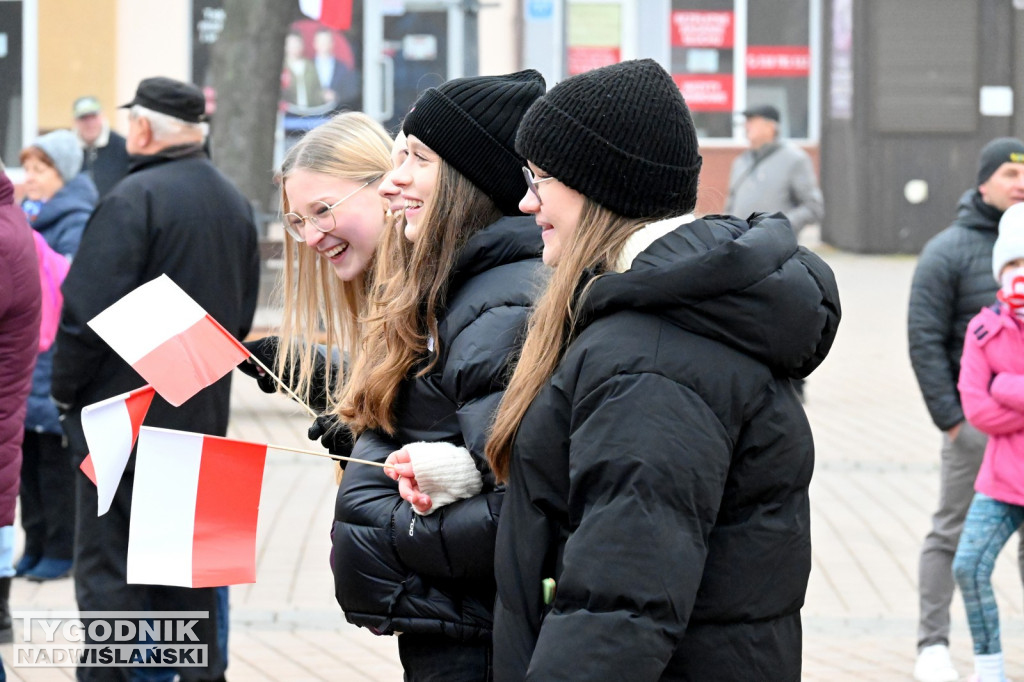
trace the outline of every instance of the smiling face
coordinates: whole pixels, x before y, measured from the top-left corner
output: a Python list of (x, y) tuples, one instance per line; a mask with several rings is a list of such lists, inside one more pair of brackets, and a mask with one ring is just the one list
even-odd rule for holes
[[(289, 211), (305, 216), (316, 215), (322, 228), (332, 225), (330, 213), (333, 212), (335, 227), (325, 234), (305, 221), (303, 235), (306, 245), (328, 261), (342, 281), (351, 281), (364, 273), (372, 259), (385, 225), (385, 218), (373, 182), (360, 190), (363, 181), (343, 179), (297, 167), (287, 176), (284, 187)], [(352, 195), (329, 213), (320, 201), (332, 205), (350, 194)]]
[(436, 187), (441, 158), (414, 135), (407, 135), (406, 140), (406, 151), (401, 163), (390, 175), (391, 182), (401, 191), (406, 222), (405, 237), (414, 243), (422, 231), (422, 222)]
[[(549, 266), (556, 267), (566, 246), (578, 226), (585, 202), (584, 195), (555, 179), (536, 185), (536, 193), (529, 188), (519, 203), (519, 208), (522, 212), (533, 215), (537, 224), (541, 227), (544, 246), (542, 257), (544, 263)], [(550, 176), (530, 162), (529, 167), (537, 181)]]

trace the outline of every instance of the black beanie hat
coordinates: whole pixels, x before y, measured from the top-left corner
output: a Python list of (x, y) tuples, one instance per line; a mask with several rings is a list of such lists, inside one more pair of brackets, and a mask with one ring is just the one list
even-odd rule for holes
[(533, 69), (506, 75), (459, 78), (427, 90), (419, 97), (404, 120), (403, 133), (415, 136), (487, 194), (505, 214), (519, 214), (518, 203), (527, 190), (522, 171), (524, 160), (516, 154), (514, 147), (516, 130), (523, 115), (534, 101), (544, 93), (545, 83), (542, 75)]
[(516, 151), (548, 174), (614, 212), (627, 217), (671, 217), (694, 209), (698, 176), (702, 162), (691, 115), (673, 78), (654, 60), (643, 59), (619, 63), (579, 74), (559, 83), (533, 104), (521, 123), (516, 142)]
[(1016, 138), (1008, 137), (994, 139), (984, 146), (980, 154), (977, 181), (978, 186), (984, 184), (1002, 164), (1007, 162), (1018, 163), (1024, 163), (1024, 142)]

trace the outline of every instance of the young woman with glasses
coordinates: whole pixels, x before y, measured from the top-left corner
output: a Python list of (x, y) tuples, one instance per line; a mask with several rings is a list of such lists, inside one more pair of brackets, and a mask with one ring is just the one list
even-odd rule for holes
[[(394, 263), (395, 257), (380, 259), (376, 255), (392, 249), (398, 241), (387, 227), (401, 218), (392, 214), (388, 197), (379, 193), (384, 176), (392, 170), (392, 140), (381, 125), (361, 112), (344, 112), (309, 132), (285, 155), (279, 175), (284, 230), (284, 268), (280, 289), (283, 300), (282, 325), (278, 336), (245, 343), (246, 347), (284, 380), (305, 402), (319, 412), (327, 411), (335, 404), (332, 387), (339, 390), (345, 365), (337, 361), (342, 351), (350, 363), (359, 349), (359, 317), (365, 313), (369, 291), (377, 277), (376, 263)], [(310, 438), (323, 436), (323, 444), (336, 454), (347, 455), (352, 443), (346, 428), (331, 428), (335, 421), (328, 416), (317, 420)], [(260, 387), (271, 393), (280, 388), (253, 363), (246, 361), (239, 368), (260, 379)]]
[(701, 160), (693, 121), (672, 77), (653, 60), (638, 60), (597, 69), (562, 81), (532, 106), (518, 130), (516, 148), (528, 161), (529, 189), (518, 204), (542, 229), (544, 262), (555, 269), (531, 319), (523, 350), (497, 414), (487, 452), (494, 475), (507, 484), (496, 543), (495, 680), (799, 680), (801, 664), (801, 611), (810, 565), (808, 486), (814, 461), (811, 431), (790, 379), (808, 374), (826, 357), (839, 321), (839, 296), (829, 267), (798, 245), (784, 216), (693, 218)]
[(337, 598), (349, 621), (380, 634), (396, 634), (406, 680), (482, 681), (490, 679), (494, 536), (502, 497), (482, 456), (487, 433), (535, 295), (541, 284), (540, 238), (531, 220), (518, 212), (517, 204), (526, 186), (513, 145), (518, 120), (545, 88), (541, 75), (533, 70), (508, 75), (456, 79), (424, 92), (404, 120), (406, 147), (390, 181), (402, 192), (405, 220), (404, 235), (411, 247), (408, 262), (374, 290), (363, 330), (363, 342), (338, 413), (358, 437), (352, 455), (380, 462), (389, 461), (417, 474), (420, 487), (411, 505), (397, 483), (380, 468), (350, 463), (339, 489), (333, 531), (333, 565)]

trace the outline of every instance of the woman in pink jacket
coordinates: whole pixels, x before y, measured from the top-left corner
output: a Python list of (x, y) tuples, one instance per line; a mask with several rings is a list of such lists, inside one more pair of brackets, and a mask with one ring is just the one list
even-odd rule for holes
[(975, 675), (972, 679), (981, 682), (1005, 682), (1004, 664), (1000, 641), (998, 613), (991, 578), (996, 557), (1012, 534), (1024, 523), (1024, 204), (1017, 204), (1007, 210), (1000, 221), (998, 238), (993, 249), (993, 273), (1001, 287), (997, 295), (999, 302), (981, 311), (969, 324), (964, 345), (958, 386), (966, 419), (990, 437), (975, 485), (976, 492), (965, 521), (953, 565), (954, 574), (963, 595), (974, 646)]

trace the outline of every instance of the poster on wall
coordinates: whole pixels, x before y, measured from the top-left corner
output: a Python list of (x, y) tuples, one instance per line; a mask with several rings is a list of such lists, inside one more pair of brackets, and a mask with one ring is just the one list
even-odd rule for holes
[(734, 13), (730, 11), (702, 11), (676, 10), (671, 13), (671, 43), (673, 47), (714, 48), (732, 48), (734, 44)]
[(574, 75), (621, 61), (621, 36), (622, 26), (621, 7), (617, 4), (572, 2), (569, 7), (568, 35), (566, 53), (566, 66), (568, 75)]
[(748, 78), (775, 78), (808, 77), (810, 72), (810, 51), (808, 46), (748, 46), (746, 56), (746, 71)]
[(694, 112), (732, 112), (734, 107), (733, 102), (733, 76), (729, 74), (674, 74), (673, 78), (680, 90), (690, 110)]
[[(358, 110), (362, 108), (361, 45), (361, 18), (355, 15), (352, 0), (322, 0), (315, 2), (304, 0), (296, 5), (295, 18), (285, 39), (284, 56), (281, 73), (281, 93), (279, 107), (286, 146), (337, 111), (345, 109)], [(192, 78), (203, 90), (207, 100), (207, 113), (212, 115), (216, 108), (216, 96), (210, 76), (212, 48), (223, 30), (226, 16), (222, 0), (193, 0)]]

